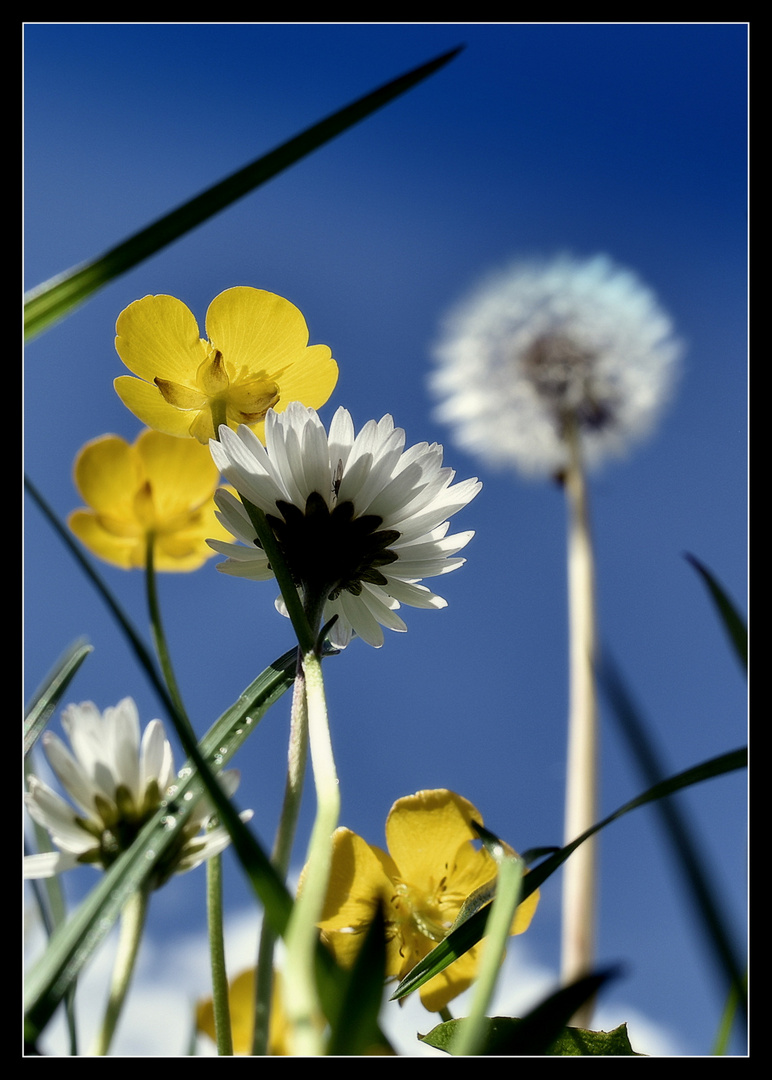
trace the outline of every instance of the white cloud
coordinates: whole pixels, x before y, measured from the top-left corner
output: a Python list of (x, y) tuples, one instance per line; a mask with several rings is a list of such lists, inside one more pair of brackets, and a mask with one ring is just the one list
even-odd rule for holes
[[(191, 1035), (195, 1000), (209, 993), (209, 954), (204, 934), (161, 939), (146, 934), (132, 988), (111, 1051), (116, 1056), (185, 1056)], [(508, 951), (491, 1011), (493, 1015), (522, 1015), (556, 987), (558, 977), (534, 958), (525, 942), (519, 941)], [(103, 1013), (116, 943), (113, 935), (97, 954), (79, 982), (76, 1006), (79, 1026), (80, 1054), (87, 1053)], [(423, 1057), (446, 1057), (443, 1053), (418, 1042), (417, 1033), (427, 1033), (438, 1021), (437, 1015), (426, 1012), (416, 994), (402, 1006), (386, 1001), (380, 1018), (383, 1029), (400, 1055)], [(594, 1026), (609, 1031), (626, 1020), (633, 1049), (648, 1055), (667, 1056), (682, 1053), (673, 1034), (622, 1003), (610, 1005), (599, 1005)], [(226, 954), (229, 970), (234, 975), (251, 964), (256, 954), (260, 918), (249, 911), (227, 919)], [(61, 1055), (70, 1053), (63, 1017), (57, 1016), (41, 1038), (41, 1048), (46, 1054)], [(453, 1015), (465, 1015), (473, 990), (452, 1002)], [(212, 1055), (215, 1048), (205, 1039), (200, 1039), (198, 1053)]]

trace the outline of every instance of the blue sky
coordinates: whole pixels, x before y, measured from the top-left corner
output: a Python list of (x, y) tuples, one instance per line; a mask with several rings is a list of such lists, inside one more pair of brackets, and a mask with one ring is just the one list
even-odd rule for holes
[[(140, 425), (115, 396), (111, 381), (124, 372), (113, 346), (115, 318), (126, 305), (149, 293), (169, 293), (186, 302), (202, 324), (211, 298), (232, 285), (251, 285), (284, 295), (304, 311), (313, 341), (331, 346), (341, 377), (323, 418), (344, 404), (358, 425), (390, 412), (412, 442), (439, 440), (459, 478), (480, 476), (484, 490), (453, 524), (476, 532), (463, 569), (443, 579), (444, 612), (407, 611), (408, 634), (391, 634), (378, 652), (358, 641), (326, 667), (344, 824), (379, 845), (391, 802), (421, 788), (450, 787), (474, 802), (490, 827), (520, 849), (561, 842), (566, 703), (565, 512), (559, 489), (490, 470), (456, 448), (433, 414), (427, 380), (442, 315), (487, 273), (519, 257), (603, 253), (636, 271), (658, 295), (688, 347), (676, 396), (653, 438), (591, 481), (601, 637), (629, 683), (670, 771), (678, 771), (746, 742), (745, 683), (685, 551), (707, 563), (744, 611), (746, 590), (746, 29), (745, 25), (290, 24), (38, 24), (25, 27), (26, 285), (30, 287), (99, 252), (368, 90), (461, 43), (465, 51), (431, 79), (120, 279), (28, 347), (25, 369), (25, 468), (62, 518), (81, 502), (70, 477), (73, 459), (84, 442), (109, 431), (133, 441)], [(683, 1053), (707, 1053), (724, 1001), (653, 810), (640, 810), (603, 832), (598, 961), (625, 963), (605, 1002), (663, 1026)], [(264, 667), (292, 645), (290, 624), (274, 613), (272, 585), (250, 585), (216, 573), (214, 560), (195, 574), (162, 578), (161, 599), (182, 692), (201, 732)], [(95, 647), (67, 698), (107, 706), (131, 694), (147, 723), (160, 708), (98, 598), (31, 503), (25, 519), (25, 676), (29, 695), (70, 641), (85, 635)], [(745, 777), (739, 774), (705, 784), (681, 799), (716, 873), (715, 887), (741, 946), (745, 927)], [(283, 784), (288, 700), (277, 705), (235, 763), (242, 769), (241, 805), (255, 807), (254, 828), (270, 847)], [(154, 900), (150, 931), (158, 939), (204, 926), (203, 871), (168, 885)], [(604, 713), (601, 803), (606, 814), (644, 789), (611, 715)], [(547, 884), (523, 949), (543, 970), (558, 970), (560, 878)], [(103, 566), (104, 576), (139, 626), (147, 627), (141, 577)], [(234, 917), (250, 905), (238, 868), (226, 861), (229, 901)], [(93, 881), (84, 869), (69, 880), (73, 902)], [(309, 795), (301, 823), (307, 832), (314, 809)]]

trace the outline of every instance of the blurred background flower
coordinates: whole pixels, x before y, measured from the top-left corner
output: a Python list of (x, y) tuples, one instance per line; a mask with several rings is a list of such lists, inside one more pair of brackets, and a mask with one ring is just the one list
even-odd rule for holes
[(104, 435), (86, 444), (77, 455), (74, 466), (75, 484), (88, 507), (73, 511), (67, 519), (70, 529), (92, 553), (107, 562), (125, 569), (145, 568), (148, 543), (152, 544), (155, 570), (184, 572), (199, 569), (214, 553), (205, 541), (210, 537), (230, 535), (217, 521), (213, 496), (221, 477), (206, 446), (155, 431), (143, 430), (132, 445), (117, 435)]
[[(255, 969), (249, 969), (239, 973), (230, 981), (228, 995), (234, 1055), (240, 1056), (252, 1054), (255, 1007)], [(272, 1056), (284, 1056), (290, 1053), (288, 1024), (283, 1010), (280, 972), (275, 972), (271, 1008), (268, 1054)], [(200, 1000), (196, 1007), (196, 1030), (216, 1043), (216, 1035), (213, 1002), (211, 997)]]
[(435, 350), (436, 364), (431, 386), (441, 400), (436, 417), (449, 424), (459, 445), (493, 465), (514, 465), (525, 474), (556, 475), (567, 466), (566, 424), (577, 425), (584, 462), (591, 468), (647, 433), (669, 398), (681, 350), (670, 320), (650, 290), (630, 271), (617, 266), (605, 255), (581, 260), (565, 256), (549, 261), (519, 263), (490, 278), (447, 317), (443, 337)]

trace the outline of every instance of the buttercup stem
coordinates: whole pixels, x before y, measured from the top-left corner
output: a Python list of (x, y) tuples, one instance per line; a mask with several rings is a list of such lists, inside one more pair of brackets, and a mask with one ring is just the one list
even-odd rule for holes
[[(564, 482), (568, 508), (569, 673), (569, 710), (565, 831), (565, 844), (570, 842), (596, 823), (598, 807), (598, 730), (595, 670), (596, 662), (596, 632), (594, 562), (590, 527), (587, 488), (576, 425), (569, 422), (566, 426), (566, 440), (569, 450), (569, 463)], [(563, 877), (562, 979), (567, 984), (589, 973), (592, 967), (595, 947), (597, 840), (593, 837), (579, 848), (566, 863)], [(589, 1027), (594, 1005), (590, 1000), (577, 1012), (572, 1021), (575, 1026)]]
[(219, 427), (227, 423), (226, 405), (224, 400), (215, 398), (210, 401), (210, 407), (213, 429), (215, 433), (215, 437), (218, 437)]
[[(302, 664), (299, 659), (295, 680), (291, 713), (287, 776), (281, 814), (272, 856), (273, 863), (278, 873), (285, 879), (288, 870), (301, 802), (308, 750), (308, 722), (305, 677)], [(276, 935), (264, 919), (261, 930), (255, 984), (255, 1022), (252, 1055), (264, 1055), (268, 1053), (269, 1041), (271, 999), (273, 987), (273, 958)]]
[[(207, 905), (215, 1027), (218, 1054), (225, 1056), (233, 1053), (229, 1007), (227, 975), (225, 966), (222, 915), (221, 859), (219, 855), (207, 861)], [(161, 670), (170, 696), (176, 710), (171, 719), (184, 723), (191, 739), (197, 741), (186, 712), (173, 668), (163, 627), (157, 594), (153, 553), (153, 536), (148, 535), (146, 554), (146, 587), (153, 639)]]
[(233, 1056), (232, 1032), (228, 993), (228, 983), (224, 948), (222, 890), (222, 871), (221, 856), (217, 855), (207, 860), (207, 908), (213, 997), (213, 1007), (217, 1052), (219, 1056)]
[(197, 741), (185, 709), (172, 664), (161, 617), (160, 607), (158, 600), (154, 567), (154, 540), (151, 533), (147, 538), (145, 575), (147, 600), (151, 624), (151, 629), (156, 653), (168, 692), (175, 709), (170, 715), (173, 723), (184, 722), (187, 727), (187, 732), (191, 739)]
[(108, 1002), (102, 1027), (95, 1040), (92, 1054), (96, 1056), (107, 1055), (127, 994), (140, 944), (145, 922), (149, 897), (149, 889), (143, 888), (133, 893), (127, 901), (122, 911), (118, 950), (116, 957)]

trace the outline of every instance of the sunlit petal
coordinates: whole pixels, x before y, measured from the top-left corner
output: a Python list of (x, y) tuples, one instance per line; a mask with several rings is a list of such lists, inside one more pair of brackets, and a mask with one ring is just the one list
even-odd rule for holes
[(328, 399), (337, 382), (338, 370), (327, 345), (308, 346), (308, 329), (302, 313), (289, 301), (271, 292), (239, 285), (220, 294), (211, 302), (206, 321), (207, 340), (201, 340), (195, 318), (183, 303), (170, 296), (148, 296), (131, 304), (117, 319), (116, 350), (125, 364), (139, 378), (117, 377), (114, 386), (125, 405), (149, 427), (179, 437), (189, 437), (205, 444), (215, 436), (214, 424), (224, 421), (233, 429), (245, 423), (263, 439), (266, 412), (271, 408), (282, 411), (295, 399), (317, 408)]
[[(467, 504), (482, 487), (476, 479), (453, 485), (454, 472), (441, 467), (441, 448), (424, 443), (405, 450), (405, 432), (389, 416), (367, 422), (356, 436), (351, 418), (344, 408), (336, 410), (328, 436), (315, 410), (293, 401), (284, 412), (268, 411), (264, 447), (245, 426), (234, 435), (225, 427), (210, 447), (214, 463), (245, 500), (265, 512), (301, 595), (324, 603), (323, 625), (338, 617), (329, 634), (330, 644), (343, 649), (355, 635), (376, 648), (384, 644), (383, 628), (403, 632), (407, 627), (396, 611), (401, 603), (426, 609), (440, 609), (446, 602), (419, 583), (425, 577), (444, 575), (463, 565), (464, 559), (451, 557), (473, 537), (472, 531), (447, 537), (447, 517)], [(246, 514), (236, 513), (230, 500), (220, 503), (220, 520), (246, 548), (242, 558), (233, 547), (211, 545), (229, 557), (218, 569), (234, 576), (264, 580), (268, 568), (266, 559), (253, 556), (257, 535)], [(286, 613), (280, 600), (277, 609)]]

